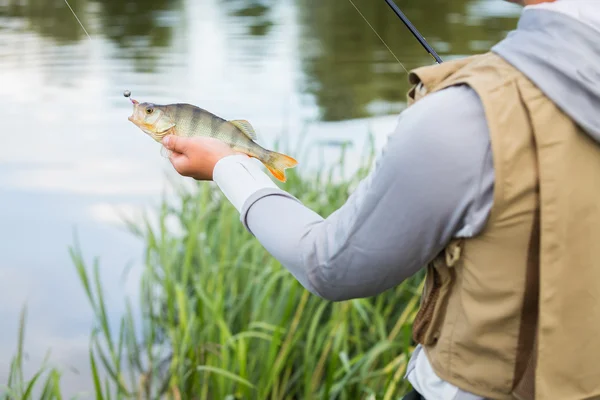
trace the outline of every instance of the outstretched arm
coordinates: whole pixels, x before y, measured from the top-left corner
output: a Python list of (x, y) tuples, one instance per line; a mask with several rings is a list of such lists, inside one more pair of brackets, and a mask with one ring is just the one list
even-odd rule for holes
[(245, 155), (234, 155), (222, 158), (215, 165), (213, 178), (240, 212), (242, 222), (273, 256), (278, 260), (311, 292), (329, 300), (342, 300), (375, 295), (397, 285), (423, 267), (455, 236), (472, 236), (483, 227), (492, 202), (493, 168), (487, 126), (481, 104), (475, 93), (467, 87), (453, 87), (426, 97), (402, 113), (397, 126), (369, 176), (365, 178), (343, 206), (325, 219), (306, 207), (286, 192), (277, 188), (255, 163)]

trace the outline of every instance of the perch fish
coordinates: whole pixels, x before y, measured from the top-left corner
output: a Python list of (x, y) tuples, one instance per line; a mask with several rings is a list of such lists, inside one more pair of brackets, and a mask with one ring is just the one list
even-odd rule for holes
[[(134, 99), (130, 99), (133, 104), (133, 113), (128, 119), (156, 141), (160, 143), (163, 137), (170, 134), (185, 137), (196, 137), (200, 136), (216, 138), (230, 145), (234, 150), (255, 158), (262, 162), (275, 178), (282, 182), (286, 181), (285, 170), (294, 167), (298, 164), (296, 160), (289, 156), (266, 149), (256, 143), (257, 136), (251, 124), (245, 120), (226, 120), (194, 105), (182, 103), (162, 105), (145, 102), (141, 103)], [(171, 153), (163, 147), (160, 152), (165, 156)], [(124, 97), (130, 97), (131, 91), (124, 91)]]

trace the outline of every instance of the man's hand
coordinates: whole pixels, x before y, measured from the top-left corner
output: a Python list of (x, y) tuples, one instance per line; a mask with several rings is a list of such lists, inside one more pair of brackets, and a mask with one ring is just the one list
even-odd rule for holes
[(172, 135), (167, 135), (162, 141), (163, 146), (173, 152), (169, 158), (176, 171), (183, 176), (191, 177), (197, 180), (212, 180), (214, 167), (218, 161), (227, 156), (238, 154), (227, 144), (217, 139), (205, 137), (199, 137), (189, 138)]

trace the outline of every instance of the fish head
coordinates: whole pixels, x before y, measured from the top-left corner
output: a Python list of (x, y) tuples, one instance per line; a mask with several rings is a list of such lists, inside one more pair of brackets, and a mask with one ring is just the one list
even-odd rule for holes
[(133, 106), (133, 114), (127, 118), (130, 121), (155, 140), (159, 142), (167, 135), (171, 128), (175, 126), (174, 122), (168, 115), (166, 106), (158, 105), (146, 102), (140, 103), (135, 100), (132, 100)]

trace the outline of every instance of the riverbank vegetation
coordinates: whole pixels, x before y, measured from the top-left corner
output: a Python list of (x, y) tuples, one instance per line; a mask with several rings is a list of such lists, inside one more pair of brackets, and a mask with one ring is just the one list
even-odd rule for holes
[[(211, 183), (199, 183), (192, 189), (179, 188), (176, 202), (164, 201), (159, 211), (158, 224), (129, 222), (129, 230), (145, 242), (145, 268), (141, 276), (139, 299), (127, 299), (126, 311), (117, 326), (111, 325), (97, 264), (87, 266), (77, 244), (70, 249), (73, 262), (94, 315), (94, 325), (90, 336), (89, 371), (95, 384), (83, 398), (108, 399), (354, 399), (398, 399), (409, 387), (403, 379), (412, 346), (411, 325), (418, 306), (422, 276), (418, 275), (380, 296), (335, 303), (323, 300), (305, 290), (242, 226), (237, 212)], [(345, 160), (343, 154), (338, 166), (306, 179), (290, 169), (285, 189), (321, 215), (326, 216), (342, 205), (359, 180), (365, 177), (373, 157), (364, 160), (358, 173), (346, 179), (333, 179), (337, 168), (343, 169)], [(61, 399), (61, 370), (44, 366), (31, 378), (22, 374), (25, 319), (23, 314), (19, 344), (11, 365), (12, 374), (4, 388), (0, 389), (0, 399)]]

